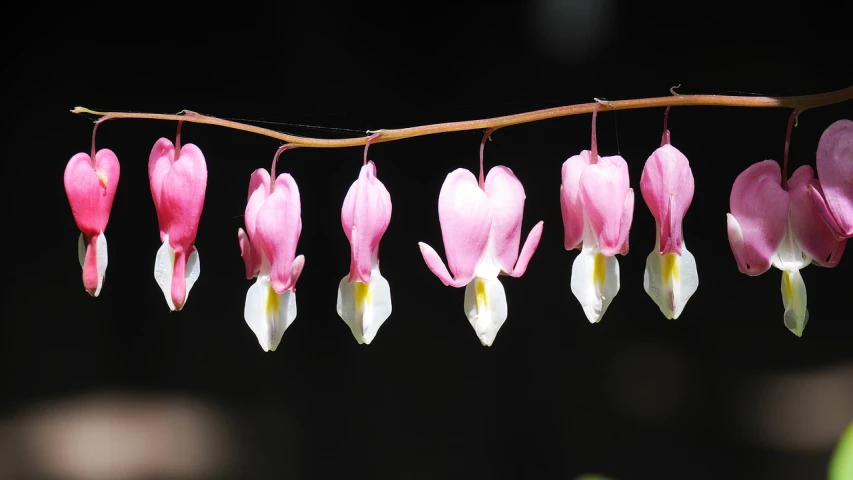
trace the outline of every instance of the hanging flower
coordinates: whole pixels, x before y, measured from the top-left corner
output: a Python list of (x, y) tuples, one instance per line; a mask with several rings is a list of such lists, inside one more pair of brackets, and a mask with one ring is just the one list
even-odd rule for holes
[(644, 275), (644, 289), (668, 319), (677, 319), (689, 299), (698, 288), (698, 275), (694, 256), (687, 249), (683, 239), (682, 222), (692, 200), (694, 192), (694, 178), (687, 158), (676, 148), (670, 144), (670, 137), (665, 121), (662, 145), (652, 153), (645, 165), (640, 181), (641, 193), (655, 220), (656, 228), (655, 249), (648, 255)]
[(109, 218), (120, 175), (120, 166), (115, 153), (108, 149), (101, 149), (95, 154), (93, 130), (92, 154), (76, 153), (69, 161), (64, 172), (64, 185), (75, 222), (81, 233), (78, 239), (78, 258), (83, 271), (82, 278), (85, 290), (93, 297), (98, 297), (102, 287), (108, 262), (107, 242), (104, 234)]
[(630, 187), (627, 164), (621, 156), (598, 157), (595, 125), (597, 106), (593, 115), (592, 148), (567, 159), (562, 166), (561, 207), (564, 229), (564, 245), (567, 250), (580, 249), (581, 253), (575, 259), (572, 266), (571, 289), (581, 305), (590, 323), (598, 323), (620, 287), (620, 273), (616, 254), (626, 255), (628, 251), (628, 238), (633, 216), (634, 192)]
[(207, 171), (205, 159), (199, 148), (192, 143), (181, 146), (180, 141), (180, 121), (175, 144), (165, 138), (160, 138), (154, 145), (150, 154), (148, 168), (150, 187), (157, 214), (162, 244), (157, 253), (155, 260), (154, 276), (164, 295), (169, 308), (173, 311), (181, 310), (187, 300), (190, 290), (198, 278), (200, 271), (199, 255), (194, 243), (203, 206), (207, 181)]
[(272, 182), (275, 175), (275, 164), (280, 153), (292, 145), (288, 144), (280, 148), (275, 155), (270, 173), (263, 169), (257, 169), (251, 174), (245, 217), (246, 230), (238, 229), (238, 238), (242, 257), (245, 263), (247, 279), (258, 277), (256, 281), (248, 290), (244, 310), (244, 319), (256, 336), (264, 351), (275, 351), (285, 330), (291, 325), (297, 315), (295, 286), (304, 266), (304, 256), (295, 254), (302, 226), (299, 188), (290, 174), (282, 173)]
[(420, 250), (428, 267), (446, 286), (465, 287), (464, 304), (465, 314), (483, 345), (491, 346), (500, 328), (507, 318), (507, 303), (504, 289), (498, 278), (499, 273), (519, 278), (523, 275), (542, 235), (543, 221), (538, 222), (530, 232), (519, 254), (523, 208), (526, 196), (522, 184), (508, 167), (494, 166), (483, 180), (483, 146), (491, 131), (487, 131), (480, 146), (480, 182), (469, 170), (460, 168), (448, 174), (439, 194), (438, 204), (439, 218), (447, 261), (452, 276), (434, 249), (423, 242), (419, 242)]

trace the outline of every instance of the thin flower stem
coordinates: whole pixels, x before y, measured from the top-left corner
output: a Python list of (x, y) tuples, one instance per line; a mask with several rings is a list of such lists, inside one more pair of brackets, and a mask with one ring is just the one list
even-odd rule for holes
[[(382, 133), (373, 143), (387, 142), (422, 136), (442, 133), (504, 127), (567, 116), (590, 113), (599, 105), (603, 111), (678, 106), (716, 106), (766, 108), (775, 107), (793, 108), (800, 111), (847, 101), (853, 99), (853, 85), (840, 90), (818, 94), (783, 97), (737, 96), (717, 95), (681, 95), (672, 91), (673, 96), (611, 101), (600, 101), (538, 110), (516, 114), (483, 119), (442, 123), (395, 129), (382, 129), (370, 133)], [(98, 122), (114, 119), (143, 119), (181, 121), (214, 125), (262, 135), (304, 147), (335, 148), (365, 145), (372, 135), (343, 139), (323, 139), (292, 135), (265, 128), (201, 114), (185, 110), (176, 115), (166, 114), (123, 112), (101, 112), (78, 106), (70, 111), (74, 113), (84, 113), (99, 116)]]
[(791, 114), (788, 122), (784, 147), (782, 171), (782, 188), (787, 191), (788, 189), (788, 164), (789, 150), (792, 134), (792, 130), (795, 124), (795, 122), (800, 112), (796, 109), (794, 109)]
[(595, 165), (598, 161), (597, 136), (596, 128), (597, 122), (597, 116), (601, 103), (597, 103), (592, 112), (591, 140), (590, 157), (590, 163)]
[(363, 165), (366, 165), (368, 161), (368, 149), (371, 143), (375, 141), (375, 139), (381, 136), (382, 132), (380, 131), (369, 136), (366, 141), (364, 150), (363, 159)]
[(295, 144), (288, 143), (283, 145), (278, 148), (274, 156), (271, 167), (270, 172), (270, 179), (269, 192), (271, 195), (274, 189), (274, 185), (276, 180), (276, 166), (280, 155), (286, 150), (296, 148), (300, 146)]
[(485, 132), (482, 138), (480, 146), (479, 163), (479, 175), (478, 182), (481, 189), (485, 189), (484, 176), (484, 148), (487, 141), (490, 140), (490, 136), (497, 128), (488, 128)]

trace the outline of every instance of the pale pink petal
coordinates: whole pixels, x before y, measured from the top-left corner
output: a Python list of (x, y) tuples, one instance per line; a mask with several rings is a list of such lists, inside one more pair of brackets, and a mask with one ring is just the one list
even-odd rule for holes
[(829, 211), (829, 207), (826, 202), (822, 188), (817, 180), (813, 180), (808, 187), (810, 196), (815, 207), (817, 213), (833, 234), (838, 241), (846, 238), (844, 233), (833, 216), (832, 212)]
[(640, 182), (642, 196), (660, 228), (660, 254), (672, 253), (681, 254), (682, 246), (682, 221), (692, 201), (694, 190), (694, 178), (687, 158), (677, 149), (669, 144), (665, 144), (654, 151), (645, 164)]
[(816, 188), (820, 188), (820, 184), (817, 180), (813, 180), (813, 171), (810, 166), (804, 165), (796, 170), (788, 182), (790, 198), (790, 221), (796, 243), (811, 257), (813, 262), (821, 266), (834, 267), (841, 259), (846, 243), (846, 239), (840, 241), (836, 239), (833, 233), (820, 216), (810, 193), (809, 185), (813, 182)]
[(255, 225), (255, 240), (266, 255), (271, 265), (270, 282), (276, 293), (281, 294), (292, 288), (295, 280), (292, 275), (292, 269), (295, 258), (295, 252), (302, 227), (301, 220), (301, 208), (299, 191), (296, 183), (289, 174), (280, 174), (276, 180), (274, 188), (258, 213)]
[(148, 171), (150, 188), (158, 220), (161, 243), (164, 239), (168, 228), (167, 221), (164, 217), (166, 211), (162, 207), (162, 186), (165, 179), (171, 169), (175, 159), (175, 149), (173, 144), (168, 138), (160, 138), (155, 143), (149, 155)]
[(246, 227), (246, 231), (249, 236), (250, 241), (254, 241), (256, 220), (259, 211), (269, 195), (270, 175), (268, 171), (262, 168), (255, 171), (251, 174), (246, 207), (244, 213), (244, 222)]
[(512, 272), (519, 254), (522, 220), (525, 198), (524, 188), (521, 183), (509, 168), (502, 166), (496, 166), (489, 171), (485, 179), (485, 192), (492, 206), (493, 219), (491, 226), (497, 264), (505, 272)]
[(729, 241), (740, 271), (749, 275), (758, 275), (769, 269), (772, 255), (777, 251), (784, 237), (788, 218), (789, 195), (781, 186), (781, 171), (778, 163), (772, 160), (766, 160), (751, 165), (736, 178), (730, 196), (730, 210), (739, 228), (737, 235), (733, 232), (731, 218), (729, 222)]
[(566, 250), (580, 248), (582, 244), (584, 225), (583, 205), (580, 195), (580, 180), (582, 172), (590, 163), (590, 153), (587, 149), (578, 155), (572, 156), (562, 164), (561, 174), (560, 204), (564, 230), (564, 246)]
[(378, 257), (378, 249), (380, 241), (390, 222), (391, 208), (390, 197), (384, 185), (375, 177), (376, 169), (372, 160), (362, 167), (358, 178), (351, 186), (345, 198), (341, 214), (342, 225), (351, 247), (351, 254), (350, 281), (358, 280), (364, 283), (369, 283), (372, 268), (373, 260)]
[[(590, 165), (584, 169), (580, 181), (581, 196), (584, 210), (588, 217), (593, 230), (598, 240), (600, 250), (606, 256), (612, 256), (624, 249), (626, 244), (633, 212), (633, 194), (629, 200), (626, 196), (630, 193), (628, 168), (624, 159), (620, 156), (601, 157), (597, 163)], [(632, 207), (630, 211), (625, 211), (628, 206)]]
[(246, 279), (252, 279), (258, 275), (261, 265), (260, 252), (253, 247), (249, 238), (245, 231), (241, 227), (238, 230), (238, 240), (242, 257), (244, 261), (246, 274)]
[(474, 270), (486, 247), (492, 222), (492, 212), (490, 203), (484, 191), (479, 187), (477, 178), (468, 170), (460, 168), (448, 174), (439, 194), (438, 205), (439, 218), (448, 266), (457, 282), (466, 279), (465, 284), (473, 277)]
[(473, 273), (466, 277), (458, 277), (454, 279), (449, 272), (447, 268), (436, 251), (431, 246), (419, 241), (419, 248), (426, 263), (431, 272), (438, 277), (441, 282), (446, 286), (460, 287), (468, 284), (473, 277)]
[(835, 122), (826, 129), (819, 140), (816, 157), (816, 164), (818, 175), (822, 186), (825, 202), (832, 219), (838, 225), (833, 229), (840, 232), (844, 238), (853, 236), (853, 120), (842, 119)]
[(69, 161), (64, 172), (64, 186), (75, 221), (78, 227), (87, 237), (88, 242), (92, 236), (103, 232), (106, 228), (120, 176), (120, 166), (116, 156), (110, 149), (101, 149), (96, 153), (94, 166), (89, 155), (85, 153), (79, 153), (73, 156)]
[(623, 255), (627, 255), (629, 251), (629, 237), (630, 229), (632, 224), (634, 207), (634, 193), (633, 189), (629, 189), (625, 197), (622, 212), (622, 217), (620, 223), (620, 230), (621, 228), (620, 238), (623, 238), (623, 242), (619, 248), (619, 254)]
[(544, 226), (544, 222), (542, 220), (536, 224), (528, 235), (522, 248), (517, 262), (512, 271), (506, 271), (504, 272), (513, 277), (521, 277), (526, 271), (528, 264), (540, 241)]

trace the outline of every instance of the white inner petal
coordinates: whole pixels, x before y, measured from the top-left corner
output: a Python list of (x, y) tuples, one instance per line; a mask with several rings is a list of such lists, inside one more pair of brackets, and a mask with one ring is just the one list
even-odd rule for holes
[(800, 274), (799, 270), (786, 270), (782, 272), (781, 288), (784, 310), (784, 322), (786, 327), (793, 333), (799, 337), (802, 335), (809, 318), (809, 314), (807, 308), (807, 294), (804, 282)]
[(268, 275), (258, 276), (256, 282), (248, 289), (244, 311), (245, 320), (257, 338), (260, 345), (264, 351), (275, 351), (280, 342), (284, 332), (294, 322), (297, 312), (295, 293), (290, 289), (281, 294), (277, 294), (273, 289)]
[(491, 346), (499, 330), (505, 321), (508, 313), (505, 291), (496, 275), (492, 278), (475, 277), (466, 287), (464, 297), (464, 304), (465, 314), (481, 342), (485, 346)]
[(572, 292), (580, 303), (590, 323), (598, 323), (601, 319), (613, 298), (618, 293), (620, 286), (620, 279), (619, 264), (615, 257), (603, 255), (596, 246), (591, 248), (585, 244), (580, 254), (575, 258), (572, 266), (571, 287)]
[(349, 275), (343, 277), (339, 283), (336, 308), (338, 314), (350, 328), (353, 335), (359, 344), (370, 344), (382, 325), (392, 312), (392, 307), (390, 293), (390, 286), (386, 279), (379, 272), (378, 262), (374, 262), (369, 285), (358, 281), (348, 282)]

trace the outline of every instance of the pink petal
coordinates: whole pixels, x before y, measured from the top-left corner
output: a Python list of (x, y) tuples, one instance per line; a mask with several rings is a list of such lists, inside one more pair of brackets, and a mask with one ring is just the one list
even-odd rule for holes
[(83, 273), (82, 275), (84, 287), (89, 294), (94, 296), (100, 281), (97, 262), (97, 244), (99, 233), (91, 236), (84, 235), (84, 239), (87, 241), (85, 258), (83, 265)]
[(528, 264), (540, 241), (544, 226), (544, 222), (540, 220), (533, 228), (529, 234), (523, 246), (517, 262), (512, 271), (505, 272), (512, 277), (521, 277), (526, 271)]
[(247, 280), (258, 276), (261, 264), (260, 252), (253, 247), (249, 238), (245, 231), (241, 227), (238, 230), (238, 240), (242, 257), (244, 261)]
[(169, 140), (165, 138), (160, 138), (153, 146), (149, 156), (148, 171), (150, 188), (156, 211), (160, 230), (160, 240), (163, 241), (167, 232), (167, 221), (164, 217), (164, 210), (161, 203), (162, 189), (162, 185), (165, 178), (170, 170), (175, 159), (175, 149), (173, 143)]
[(572, 156), (563, 163), (561, 173), (562, 180), (560, 192), (560, 201), (564, 230), (564, 246), (566, 250), (580, 248), (582, 244), (584, 225), (583, 205), (580, 195), (580, 180), (582, 172), (590, 163), (590, 153), (587, 149), (578, 155)]
[(477, 178), (468, 170), (460, 168), (448, 174), (439, 194), (438, 205), (439, 218), (448, 266), (458, 282), (466, 278), (465, 285), (473, 276), (474, 270), (486, 247), (492, 222), (493, 214), (489, 200), (485, 192), (479, 187)]
[(85, 153), (79, 153), (73, 156), (69, 161), (64, 172), (64, 186), (75, 221), (78, 227), (86, 236), (86, 241), (91, 241), (91, 237), (103, 232), (106, 228), (120, 175), (120, 166), (116, 156), (110, 149), (101, 149), (95, 155), (94, 166), (89, 155)]
[(694, 192), (694, 178), (687, 158), (677, 149), (668, 143), (655, 150), (645, 164), (640, 182), (642, 196), (660, 228), (660, 254), (676, 253), (680, 255), (682, 250), (682, 222), (687, 210), (691, 204)]
[(492, 206), (493, 219), (491, 228), (495, 251), (495, 258), (501, 270), (508, 273), (513, 271), (519, 252), (522, 218), (525, 199), (525, 192), (521, 183), (509, 168), (502, 166), (496, 166), (489, 171), (485, 180), (485, 192)]
[(853, 120), (842, 119), (835, 122), (824, 131), (819, 141), (816, 156), (816, 167), (823, 191), (823, 196), (833, 221), (838, 225), (835, 229), (842, 233), (845, 238), (853, 236)]
[(846, 240), (837, 240), (830, 229), (820, 216), (810, 193), (809, 185), (814, 183), (815, 187), (820, 188), (820, 184), (817, 180), (813, 180), (813, 169), (809, 166), (805, 165), (798, 168), (791, 177), (788, 183), (790, 196), (790, 220), (795, 240), (804, 251), (811, 257), (813, 262), (821, 266), (834, 267), (840, 260), (846, 245)]
[(729, 241), (740, 271), (749, 275), (758, 275), (769, 269), (772, 255), (776, 252), (784, 237), (788, 218), (789, 195), (781, 186), (781, 171), (778, 163), (772, 160), (767, 160), (751, 165), (737, 177), (733, 185), (730, 197), (730, 205), (731, 215), (736, 219), (740, 229), (739, 237), (735, 235), (730, 224), (729, 233)]
[(281, 294), (293, 287), (296, 279), (292, 274), (296, 248), (302, 227), (300, 197), (297, 184), (289, 174), (280, 174), (276, 180), (273, 190), (258, 212), (255, 227), (255, 236), (253, 241), (257, 243), (267, 257), (271, 265), (270, 282), (276, 293)]
[(585, 167), (580, 180), (580, 187), (583, 206), (598, 241), (601, 252), (606, 256), (612, 256), (626, 248), (628, 235), (633, 215), (633, 195), (628, 198), (630, 192), (627, 162), (620, 156), (600, 157), (598, 163)]
[(345, 198), (341, 214), (343, 228), (351, 247), (351, 254), (350, 281), (358, 280), (364, 283), (369, 283), (373, 261), (378, 259), (378, 250), (380, 241), (390, 223), (391, 211), (390, 195), (384, 185), (375, 176), (376, 171), (375, 164), (371, 161), (362, 167), (358, 178), (351, 186)]
[(244, 212), (244, 221), (249, 239), (252, 240), (255, 236), (255, 228), (258, 213), (269, 195), (270, 175), (268, 171), (264, 169), (257, 169), (251, 174), (248, 195), (247, 205)]
[[(207, 170), (205, 160), (201, 151), (194, 144), (186, 144), (181, 147), (177, 160), (172, 163), (171, 167), (165, 174), (160, 187), (160, 201), (157, 207), (160, 217), (166, 224), (165, 228), (161, 226), (169, 236), (169, 243), (177, 251), (180, 245), (187, 255), (191, 253), (204, 203), (207, 180)], [(160, 171), (155, 169), (155, 174), (159, 175)], [(175, 278), (184, 278), (179, 276), (175, 272)]]

